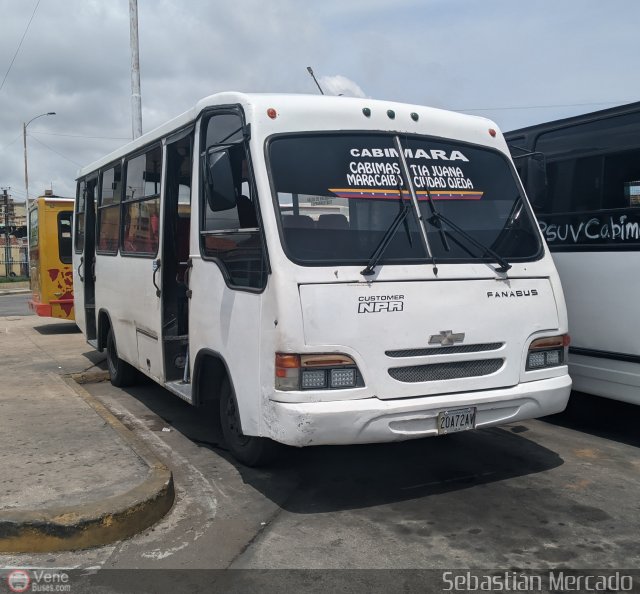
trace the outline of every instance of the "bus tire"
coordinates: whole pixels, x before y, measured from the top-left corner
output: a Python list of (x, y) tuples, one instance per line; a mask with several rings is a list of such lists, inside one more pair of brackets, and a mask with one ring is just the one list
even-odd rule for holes
[(133, 366), (119, 358), (117, 351), (114, 333), (112, 328), (109, 328), (106, 345), (107, 359), (108, 368), (111, 384), (116, 387), (125, 387), (133, 385), (136, 379), (137, 373)]
[(241, 427), (236, 398), (228, 378), (224, 378), (221, 386), (220, 403), (220, 421), (222, 432), (227, 448), (234, 458), (246, 466), (253, 467), (265, 466), (274, 461), (277, 456), (278, 444), (268, 438), (243, 435)]

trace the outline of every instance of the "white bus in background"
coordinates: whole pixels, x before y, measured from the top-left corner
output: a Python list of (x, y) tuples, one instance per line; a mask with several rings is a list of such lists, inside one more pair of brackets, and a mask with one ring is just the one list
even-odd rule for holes
[(567, 318), (560, 281), (518, 180), (503, 136), (489, 120), (419, 106), (352, 98), (224, 93), (203, 99), (192, 110), (79, 171), (74, 233), (74, 279), (77, 321), (91, 345), (107, 352), (111, 382), (120, 387), (132, 382), (139, 370), (191, 404), (219, 406), (222, 432), (231, 453), (244, 464), (259, 465), (272, 457), (276, 442), (297, 446), (397, 441), (498, 425), (558, 412), (566, 407), (571, 385), (566, 366)]
[(575, 389), (585, 393), (640, 404), (640, 317), (636, 309), (635, 298), (640, 292), (640, 147), (640, 102), (511, 131), (506, 136), (559, 272), (566, 296), (572, 340), (569, 367)]

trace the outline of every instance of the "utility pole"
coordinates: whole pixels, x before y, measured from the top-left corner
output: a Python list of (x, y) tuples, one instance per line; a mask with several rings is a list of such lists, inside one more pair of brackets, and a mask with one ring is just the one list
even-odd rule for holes
[(138, 17), (137, 0), (129, 0), (130, 18), (130, 36), (131, 58), (131, 95), (132, 117), (132, 137), (135, 139), (142, 135), (141, 93), (140, 84), (139, 50), (138, 31)]
[(3, 189), (3, 196), (2, 194), (4, 209), (4, 236), (5, 244), (4, 248), (5, 270), (5, 275), (8, 279), (10, 276), (10, 257), (11, 255), (9, 239), (9, 198), (7, 189)]

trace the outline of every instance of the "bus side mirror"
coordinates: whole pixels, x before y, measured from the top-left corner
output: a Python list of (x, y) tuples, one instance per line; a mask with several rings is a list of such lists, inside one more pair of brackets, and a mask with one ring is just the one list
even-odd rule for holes
[(205, 158), (205, 190), (207, 202), (211, 210), (215, 212), (227, 210), (236, 207), (236, 196), (234, 180), (230, 157), (227, 150), (223, 150), (207, 154)]
[(543, 155), (539, 154), (533, 154), (527, 160), (527, 187), (529, 198), (534, 210), (540, 210), (544, 208), (546, 202), (547, 192), (547, 184), (546, 161)]

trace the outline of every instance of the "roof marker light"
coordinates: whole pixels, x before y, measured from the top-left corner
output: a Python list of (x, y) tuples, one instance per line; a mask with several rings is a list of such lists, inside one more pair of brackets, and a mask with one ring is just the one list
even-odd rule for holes
[(367, 117), (370, 117), (371, 115), (371, 109), (367, 107), (366, 107), (362, 109), (363, 114)]
[(495, 129), (491, 128), (488, 131), (491, 137), (496, 137), (497, 132), (496, 131)]
[(387, 110), (387, 114), (390, 119), (394, 119), (395, 117), (395, 112), (392, 110)]
[(277, 111), (273, 108), (268, 108), (267, 110), (267, 114), (269, 118), (274, 119), (276, 119), (277, 115)]
[(414, 112), (411, 113), (411, 118), (412, 120), (417, 122), (419, 118), (419, 117), (418, 113)]

